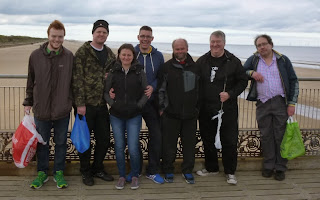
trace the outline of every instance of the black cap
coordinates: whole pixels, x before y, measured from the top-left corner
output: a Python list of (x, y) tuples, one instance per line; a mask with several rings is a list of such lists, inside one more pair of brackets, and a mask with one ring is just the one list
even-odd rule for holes
[(108, 25), (109, 25), (107, 21), (103, 20), (97, 20), (93, 25), (92, 34), (93, 34), (95, 30), (99, 27), (102, 27), (106, 29), (109, 34), (109, 29)]

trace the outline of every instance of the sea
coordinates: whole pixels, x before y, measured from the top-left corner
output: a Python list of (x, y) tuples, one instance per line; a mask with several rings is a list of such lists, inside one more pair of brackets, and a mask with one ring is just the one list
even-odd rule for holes
[[(307, 68), (316, 69), (320, 69), (320, 47), (304, 46), (274, 46), (274, 50), (275, 50), (287, 56), (292, 62), (294, 67)], [(225, 49), (229, 51), (238, 57), (241, 61), (245, 62), (247, 58), (251, 56), (256, 50), (255, 45), (242, 45), (226, 44)], [(209, 43), (205, 44), (189, 43), (189, 51), (188, 51), (191, 56), (198, 57), (206, 53), (210, 50)], [(157, 43), (153, 42), (152, 45), (156, 48), (163, 53), (172, 54), (172, 48), (171, 43)], [(124, 42), (107, 41), (106, 43), (109, 47), (114, 48), (119, 48)], [(138, 43), (128, 42), (134, 45)]]

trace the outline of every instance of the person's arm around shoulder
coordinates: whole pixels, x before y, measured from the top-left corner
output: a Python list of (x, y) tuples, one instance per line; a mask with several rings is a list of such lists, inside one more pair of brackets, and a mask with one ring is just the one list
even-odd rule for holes
[[(142, 88), (147, 88), (148, 85), (147, 80), (146, 74), (142, 69), (141, 71), (141, 84)], [(147, 101), (149, 97), (144, 93), (143, 94), (139, 100), (137, 104), (138, 107), (141, 108), (144, 106)]]
[(109, 105), (112, 106), (114, 102), (114, 97), (112, 98), (110, 94), (110, 89), (111, 91), (112, 85), (113, 73), (111, 73), (109, 72), (108, 76), (105, 82), (104, 97), (104, 98)]

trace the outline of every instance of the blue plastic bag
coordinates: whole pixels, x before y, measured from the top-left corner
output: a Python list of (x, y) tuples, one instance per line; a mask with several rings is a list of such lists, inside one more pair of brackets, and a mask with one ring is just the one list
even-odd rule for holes
[(78, 115), (77, 113), (73, 128), (71, 133), (71, 137), (70, 137), (75, 147), (78, 152), (82, 153), (89, 149), (90, 145), (90, 133), (86, 120), (85, 116), (84, 115), (80, 121), (80, 119)]

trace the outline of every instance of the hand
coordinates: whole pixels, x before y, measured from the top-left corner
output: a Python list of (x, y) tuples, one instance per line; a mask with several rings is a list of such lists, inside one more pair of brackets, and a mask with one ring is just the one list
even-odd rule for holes
[(295, 112), (295, 106), (290, 106), (290, 104), (287, 108), (288, 117), (289, 116), (293, 116)]
[(146, 96), (149, 98), (151, 97), (153, 91), (153, 87), (150, 85), (149, 84), (146, 88), (145, 92), (144, 90)]
[(115, 99), (115, 95), (114, 90), (112, 87), (109, 91), (109, 95), (111, 99)]
[(159, 111), (159, 115), (162, 116), (163, 112), (164, 111)]
[(24, 109), (24, 111), (26, 115), (30, 115), (31, 106), (25, 106)]
[(77, 112), (79, 115), (83, 115), (83, 117), (86, 113), (86, 106), (81, 106), (77, 107)]
[(252, 78), (258, 82), (264, 82), (264, 78), (261, 73), (255, 72), (252, 73)]
[(227, 101), (230, 97), (230, 95), (226, 92), (222, 92), (218, 95), (220, 95), (220, 101), (223, 102)]
[(105, 79), (107, 79), (108, 73), (105, 73)]

